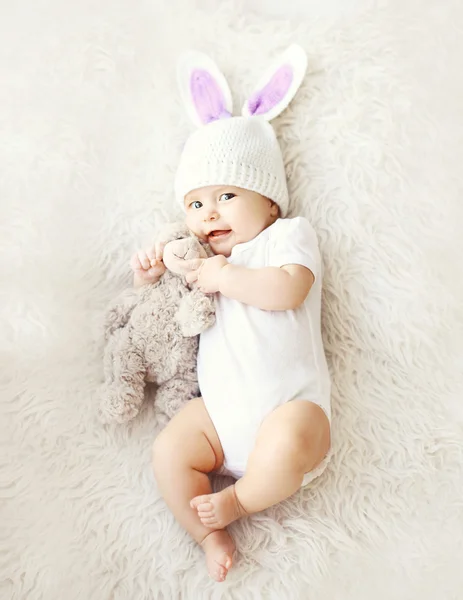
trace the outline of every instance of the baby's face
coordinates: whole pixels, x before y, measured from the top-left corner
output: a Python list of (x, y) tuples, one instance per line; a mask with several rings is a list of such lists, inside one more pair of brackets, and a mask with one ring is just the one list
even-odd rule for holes
[(249, 241), (274, 222), (279, 217), (279, 208), (275, 203), (260, 194), (237, 187), (220, 185), (199, 188), (188, 193), (184, 200), (186, 211), (186, 223), (189, 229), (201, 239), (209, 243), (214, 253), (230, 256), (232, 248), (237, 244)]

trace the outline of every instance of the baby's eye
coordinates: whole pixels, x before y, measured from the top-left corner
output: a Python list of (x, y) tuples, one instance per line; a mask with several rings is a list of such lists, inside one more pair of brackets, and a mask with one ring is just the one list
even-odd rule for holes
[(198, 209), (202, 207), (202, 203), (199, 201), (195, 201), (191, 203), (190, 206), (196, 209)]
[(219, 198), (219, 201), (226, 201), (231, 199), (236, 196), (235, 194), (231, 193), (224, 193), (226, 194), (222, 194)]

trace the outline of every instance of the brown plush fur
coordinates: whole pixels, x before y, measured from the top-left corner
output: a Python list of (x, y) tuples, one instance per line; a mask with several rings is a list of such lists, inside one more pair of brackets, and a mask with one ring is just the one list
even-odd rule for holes
[(197, 288), (188, 286), (184, 277), (185, 269), (184, 260), (210, 256), (210, 249), (191, 234), (184, 224), (172, 224), (163, 230), (161, 241), (168, 242), (164, 249), (164, 260), (167, 270), (157, 283), (126, 290), (113, 301), (108, 308), (105, 321), (105, 334), (106, 344), (104, 362), (105, 382), (100, 391), (99, 417), (103, 423), (115, 422), (121, 423), (131, 420), (138, 414), (144, 398), (145, 382), (157, 383), (155, 405), (159, 420), (165, 424), (188, 400), (198, 395), (196, 364), (199, 334), (215, 322), (213, 297), (204, 295)]

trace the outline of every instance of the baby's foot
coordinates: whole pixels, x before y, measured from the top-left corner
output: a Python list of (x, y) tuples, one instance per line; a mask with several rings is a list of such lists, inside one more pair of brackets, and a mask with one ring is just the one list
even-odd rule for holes
[(234, 484), (226, 488), (220, 492), (196, 497), (191, 500), (190, 506), (197, 510), (200, 519), (203, 525), (212, 529), (223, 529), (229, 524), (247, 514), (237, 498)]
[(233, 561), (233, 556), (236, 548), (233, 540), (226, 530), (220, 530), (209, 533), (201, 543), (206, 555), (206, 561), (210, 577), (219, 582), (224, 582)]

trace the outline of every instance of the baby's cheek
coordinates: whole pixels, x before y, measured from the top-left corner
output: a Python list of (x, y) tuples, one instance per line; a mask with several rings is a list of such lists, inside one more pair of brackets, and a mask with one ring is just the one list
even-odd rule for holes
[(185, 223), (189, 230), (199, 237), (202, 233), (201, 229), (200, 224), (193, 214), (189, 213), (186, 217), (185, 219)]

